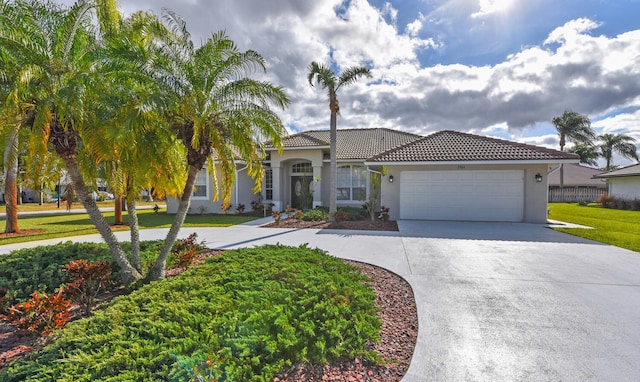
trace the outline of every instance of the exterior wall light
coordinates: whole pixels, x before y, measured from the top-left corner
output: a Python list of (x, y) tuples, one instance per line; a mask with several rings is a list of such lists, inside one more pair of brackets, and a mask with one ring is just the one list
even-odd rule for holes
[(389, 175), (388, 181), (391, 183), (393, 183), (394, 179), (393, 175)]
[(539, 173), (538, 172), (535, 176), (536, 183), (537, 182), (542, 182), (543, 178), (541, 174)]

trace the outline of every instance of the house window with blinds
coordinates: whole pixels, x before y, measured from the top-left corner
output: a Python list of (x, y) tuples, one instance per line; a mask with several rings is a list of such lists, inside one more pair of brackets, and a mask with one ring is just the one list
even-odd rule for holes
[(367, 175), (366, 168), (362, 166), (348, 165), (338, 167), (337, 172), (337, 200), (352, 201), (361, 201), (366, 199)]

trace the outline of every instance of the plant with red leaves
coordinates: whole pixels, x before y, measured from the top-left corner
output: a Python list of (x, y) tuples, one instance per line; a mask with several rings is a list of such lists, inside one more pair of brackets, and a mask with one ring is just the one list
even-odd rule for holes
[(50, 296), (45, 292), (34, 291), (31, 300), (11, 306), (8, 314), (5, 318), (19, 329), (34, 335), (39, 335), (46, 336), (56, 329), (63, 327), (70, 320), (72, 316), (70, 312), (71, 301), (65, 298), (63, 288), (60, 288), (57, 293)]
[(175, 268), (185, 268), (192, 264), (195, 259), (200, 252), (205, 248), (204, 240), (198, 244), (197, 239), (197, 234), (194, 232), (184, 239), (177, 240), (173, 247), (172, 254), (176, 259)]
[(62, 271), (67, 273), (67, 280), (65, 284), (65, 294), (71, 299), (78, 302), (85, 316), (90, 316), (95, 298), (99, 292), (114, 282), (111, 280), (112, 264), (106, 261), (102, 261), (94, 263), (90, 263), (85, 260), (76, 260), (64, 266)]

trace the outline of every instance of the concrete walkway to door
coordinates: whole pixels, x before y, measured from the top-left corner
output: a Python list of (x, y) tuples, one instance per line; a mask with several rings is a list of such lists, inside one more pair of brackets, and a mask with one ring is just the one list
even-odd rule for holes
[[(418, 309), (419, 329), (417, 345), (405, 382), (434, 381), (640, 381), (640, 253), (596, 243), (553, 231), (543, 225), (494, 223), (399, 221), (400, 232), (373, 232), (361, 231), (259, 228), (259, 224), (273, 221), (268, 218), (224, 228), (182, 228), (181, 238), (195, 232), (210, 248), (227, 249), (277, 243), (292, 245), (305, 244), (324, 249), (334, 256), (367, 262), (387, 268), (405, 278), (413, 288)], [(53, 244), (64, 240), (102, 242), (99, 234), (69, 238), (0, 246), (0, 254), (19, 248)], [(168, 229), (141, 230), (141, 240), (163, 239)], [(128, 232), (117, 232), (119, 239), (128, 241)]]

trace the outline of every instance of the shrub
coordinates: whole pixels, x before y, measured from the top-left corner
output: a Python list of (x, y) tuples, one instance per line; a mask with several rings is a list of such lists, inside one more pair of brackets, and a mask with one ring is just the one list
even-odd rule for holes
[(33, 356), (10, 364), (0, 371), (1, 381), (104, 380), (166, 381), (171, 376), (184, 375), (185, 365), (195, 370), (208, 360), (212, 360), (212, 369), (235, 381), (270, 381), (284, 368), (299, 362), (321, 363), (356, 358), (377, 362), (378, 357), (367, 350), (367, 344), (378, 340), (380, 325), (373, 291), (365, 283), (367, 279), (352, 267), (322, 251), (301, 247), (266, 246), (255, 248), (229, 251), (175, 277), (147, 285), (115, 300), (106, 309), (97, 311), (91, 318), (75, 321), (59, 332), (58, 339)]
[(344, 210), (337, 210), (333, 215), (334, 220), (337, 222), (348, 220), (349, 216)]
[(578, 205), (583, 206), (588, 206), (589, 203), (585, 200), (580, 200), (578, 203)]
[(600, 196), (599, 201), (604, 208), (612, 208), (612, 204), (614, 200), (615, 199), (611, 196), (607, 194), (604, 194)]
[(272, 212), (272, 216), (276, 225), (280, 225), (280, 220), (281, 222), (282, 213), (278, 210), (276, 210)]
[(19, 329), (30, 334), (35, 335), (48, 336), (52, 331), (63, 327), (71, 318), (70, 310), (71, 302), (64, 297), (63, 288), (60, 288), (57, 293), (50, 296), (43, 292), (34, 291), (31, 300), (21, 303), (16, 304), (9, 308), (7, 319)]
[[(119, 267), (115, 262), (106, 244), (102, 243), (77, 243), (67, 242), (54, 245), (23, 249), (14, 251), (9, 254), (0, 256), (0, 288), (7, 288), (6, 297), (10, 305), (30, 298), (34, 290), (38, 290), (53, 294), (57, 288), (65, 282), (67, 276), (62, 270), (65, 264), (81, 259), (91, 262), (96, 262), (106, 260), (113, 265), (112, 280), (120, 280)], [(141, 246), (141, 257), (143, 269), (147, 269), (156, 257), (162, 245), (162, 241), (142, 241)], [(123, 248), (126, 252), (130, 252), (130, 243), (123, 243)]]
[(326, 220), (328, 216), (328, 213), (320, 209), (314, 209), (304, 212), (302, 219), (305, 221), (319, 221)]
[(304, 213), (303, 211), (298, 209), (294, 211), (293, 216), (297, 221), (302, 221), (303, 217), (304, 217)]
[(0, 316), (5, 313), (7, 312), (9, 305), (9, 301), (7, 297), (7, 289), (5, 286), (4, 288), (0, 288)]
[(106, 261), (102, 261), (94, 263), (90, 263), (85, 260), (77, 260), (71, 262), (62, 269), (67, 275), (67, 280), (65, 284), (64, 291), (65, 296), (79, 303), (84, 315), (90, 316), (94, 300), (101, 289), (106, 289), (108, 285), (115, 283), (110, 278), (112, 271), (112, 264)]
[(384, 221), (388, 221), (389, 219), (389, 214), (390, 208), (383, 206), (381, 206), (381, 209), (379, 218), (383, 220)]
[(337, 211), (343, 211), (346, 215), (346, 219), (343, 220), (348, 220), (352, 221), (361, 220), (367, 216), (367, 210), (361, 207), (341, 207), (337, 209), (339, 210)]
[(186, 238), (176, 240), (172, 249), (172, 256), (176, 259), (172, 267), (179, 268), (183, 268), (191, 265), (199, 253), (206, 248), (204, 240), (198, 244), (197, 240), (197, 233), (192, 233)]
[(243, 213), (245, 209), (245, 205), (243, 203), (239, 203), (236, 208), (236, 213), (241, 214)]

